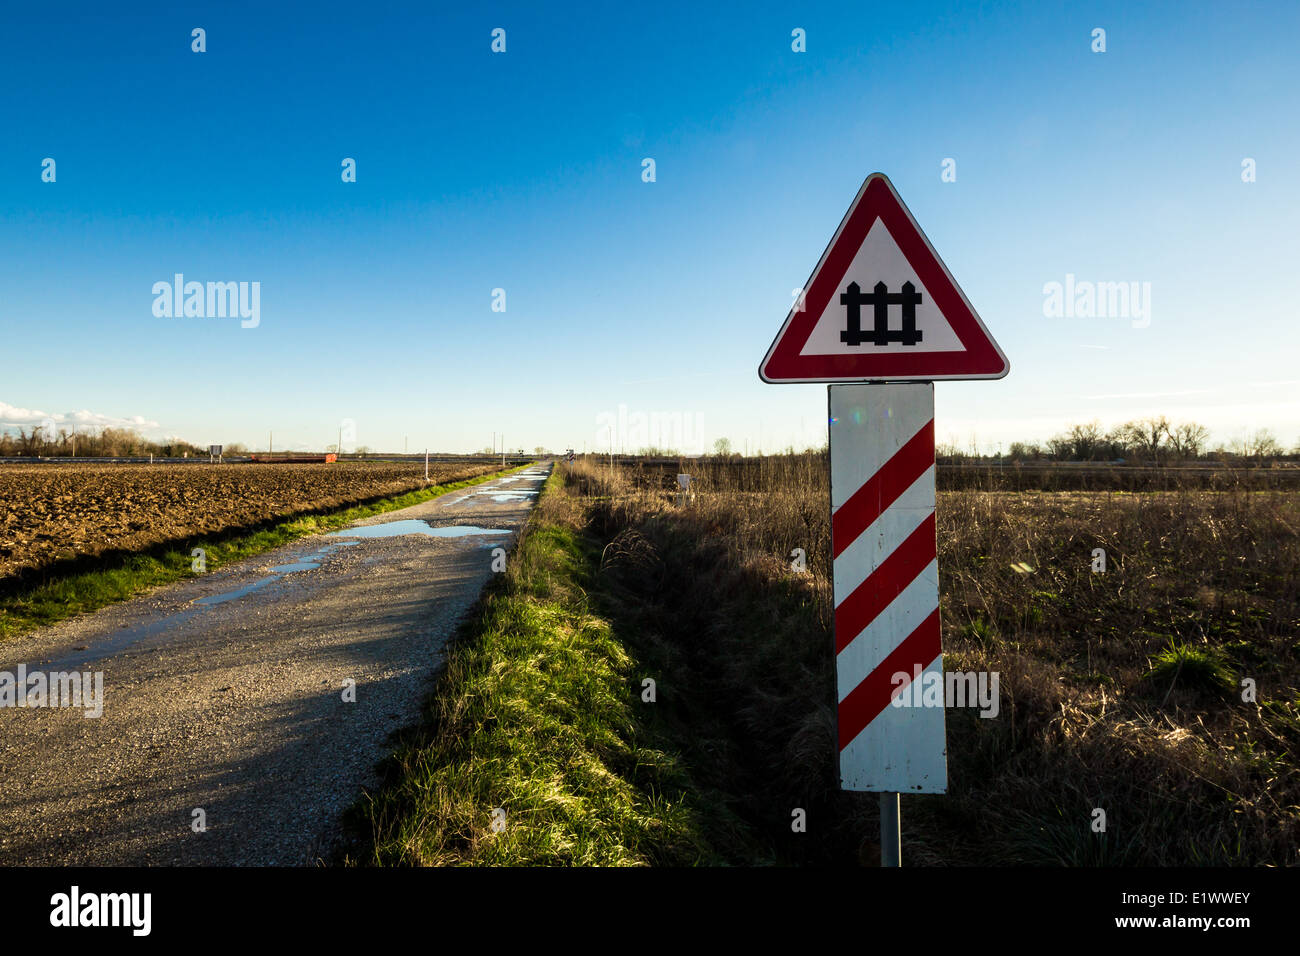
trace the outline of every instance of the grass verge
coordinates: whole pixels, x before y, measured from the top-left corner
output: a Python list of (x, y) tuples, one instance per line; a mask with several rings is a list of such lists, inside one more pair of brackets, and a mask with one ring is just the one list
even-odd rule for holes
[(0, 593), (0, 642), (32, 630), (139, 595), (145, 591), (183, 579), (195, 577), (193, 549), (202, 549), (207, 573), (231, 563), (272, 550), (304, 536), (334, 530), (358, 519), (407, 507), (520, 470), (523, 466), (466, 480), (436, 485), (342, 509), (307, 515), (250, 528), (233, 529), (223, 534), (200, 536), (140, 552), (108, 558), (88, 570), (50, 577)]
[(394, 755), (381, 766), (382, 786), (351, 809), (347, 821), (356, 841), (342, 857), (348, 865), (684, 865), (726, 862), (705, 831), (725, 832), (726, 810), (695, 786), (679, 757), (663, 744), (669, 736), (642, 681), (655, 667), (638, 658), (589, 598), (601, 551), (573, 521), (574, 502), (559, 491), (559, 468), (548, 480), (506, 571), (494, 581), (452, 645), (421, 725), (399, 736)]

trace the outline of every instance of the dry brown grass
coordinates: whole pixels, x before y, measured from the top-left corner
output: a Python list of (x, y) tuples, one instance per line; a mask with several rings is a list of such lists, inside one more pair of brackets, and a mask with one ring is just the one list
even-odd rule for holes
[[(1001, 677), (1002, 712), (996, 720), (949, 709), (949, 795), (906, 800), (904, 840), (913, 863), (1130, 864), (1295, 864), (1300, 843), (1300, 493), (1252, 490), (1246, 484), (1225, 492), (1191, 488), (1161, 493), (941, 491), (937, 511), (946, 670), (995, 670)], [(875, 819), (871, 798), (836, 791), (833, 767), (829, 523), (824, 457), (811, 455), (766, 460), (761, 466), (693, 465), (697, 494), (687, 507), (675, 504), (673, 475), (661, 469), (575, 463), (568, 488), (586, 507), (588, 528), (606, 547), (604, 580), (615, 610), (671, 673), (684, 725), (699, 728), (698, 739), (684, 744), (717, 770), (711, 783), (732, 792), (740, 813), (769, 835), (778, 858), (828, 862), (871, 843)], [(814, 839), (791, 839), (789, 810), (799, 805), (825, 822)], [(793, 548), (806, 550), (810, 574), (790, 570)], [(1094, 807), (1107, 811), (1107, 833), (1090, 830)], [(1091, 571), (1093, 548), (1106, 550), (1107, 572)], [(1256, 681), (1258, 701), (1241, 700), (1241, 679)]]

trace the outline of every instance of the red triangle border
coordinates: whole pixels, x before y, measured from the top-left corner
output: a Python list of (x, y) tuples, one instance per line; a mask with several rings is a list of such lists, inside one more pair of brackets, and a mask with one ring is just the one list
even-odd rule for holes
[[(874, 173), (867, 178), (805, 287), (805, 310), (790, 313), (759, 368), (760, 377), (768, 383), (887, 380), (914, 380), (1004, 378), (1010, 365), (884, 173)], [(877, 218), (882, 221), (964, 347), (965, 351), (803, 356), (799, 354), (838, 287), (841, 280)]]

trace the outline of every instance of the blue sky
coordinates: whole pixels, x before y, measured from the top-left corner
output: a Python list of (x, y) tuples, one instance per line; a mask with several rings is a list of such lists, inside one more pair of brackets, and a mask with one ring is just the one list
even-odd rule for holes
[[(414, 4), (317, 4), (307, 13), (226, 2), (143, 5), (123, 14), (98, 4), (6, 9), (0, 36), (0, 342), (0, 420), (140, 421), (146, 433), (255, 446), (324, 447), (350, 419), (360, 445), (476, 450), (502, 431), (509, 446), (596, 447), (611, 417), (680, 413), (685, 439), (728, 437), (737, 448), (817, 444), (825, 438), (825, 386), (762, 384), (755, 369), (865, 175), (886, 171), (1013, 365), (1005, 380), (937, 385), (937, 436), (967, 446), (1046, 437), (1075, 421), (1116, 422), (1153, 413), (1204, 422), (1219, 440), (1267, 426), (1288, 446), (1300, 442), (1300, 283), (1297, 7), (1281, 4), (747, 4), (705, 11), (694, 4), (580, 6), (494, 5), (467, 12)], [(260, 281), (260, 322), (154, 316), (152, 284), (181, 272), (191, 281)], [(1045, 317), (1043, 286), (1075, 279), (1150, 283), (1150, 321)], [(357, 160), (357, 182), (340, 181), (343, 157)], [(191, 52), (192, 28), (206, 29), (207, 52)], [(506, 53), (491, 52), (491, 30), (506, 30)], [(1257, 182), (1242, 183), (1242, 159), (1256, 160)], [(1106, 29), (1106, 53), (1091, 51), (1093, 28)], [(792, 29), (806, 30), (807, 52), (791, 51)], [(41, 182), (43, 158), (56, 160), (56, 182)], [(956, 160), (956, 182), (940, 181), (943, 159)], [(505, 289), (506, 312), (492, 312), (492, 289)], [(655, 159), (656, 182), (642, 182), (643, 158)]]

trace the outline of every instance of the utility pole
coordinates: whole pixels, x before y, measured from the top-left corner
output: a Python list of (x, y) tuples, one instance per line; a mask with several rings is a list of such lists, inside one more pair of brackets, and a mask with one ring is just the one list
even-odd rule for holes
[(273, 431), (268, 431), (268, 457), (272, 451)]

